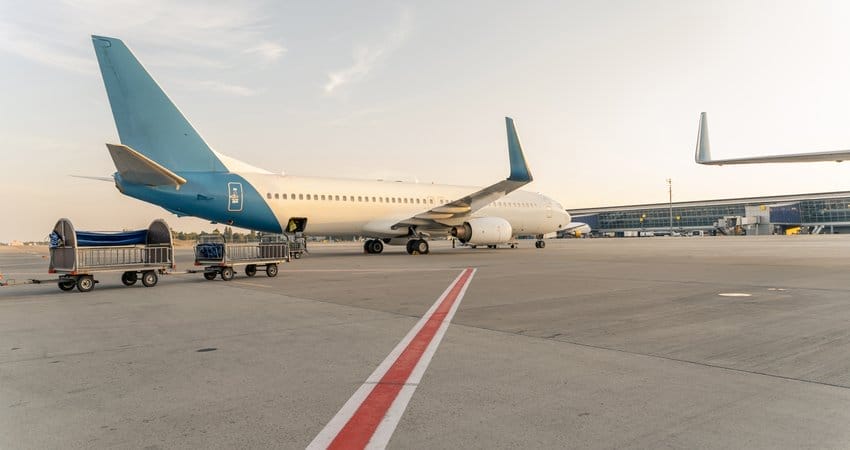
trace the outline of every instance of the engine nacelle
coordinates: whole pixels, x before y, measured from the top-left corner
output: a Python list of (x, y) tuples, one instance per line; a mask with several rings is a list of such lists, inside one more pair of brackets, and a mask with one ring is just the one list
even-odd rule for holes
[(480, 245), (492, 245), (503, 244), (509, 242), (512, 236), (512, 228), (509, 222), (502, 218), (496, 217), (473, 218), (459, 226), (453, 227), (450, 234), (455, 237), (461, 242), (465, 244)]

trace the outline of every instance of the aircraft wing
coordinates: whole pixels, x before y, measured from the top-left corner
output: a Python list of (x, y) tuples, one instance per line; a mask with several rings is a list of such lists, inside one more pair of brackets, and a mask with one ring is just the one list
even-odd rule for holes
[(817, 162), (831, 161), (840, 162), (846, 160), (850, 160), (850, 150), (842, 150), (834, 151), (777, 155), (772, 155), (752, 157), (715, 160), (711, 158), (710, 148), (708, 135), (707, 114), (702, 112), (700, 118), (700, 122), (695, 157), (696, 163), (706, 165), (760, 164), (765, 163)]
[(531, 182), (533, 178), (528, 168), (512, 118), (506, 117), (506, 122), (508, 145), (508, 150), (511, 170), (508, 178), (461, 198), (434, 208), (398, 222), (392, 225), (392, 229), (411, 227), (429, 230), (438, 230), (460, 225), (475, 212), (496, 200)]

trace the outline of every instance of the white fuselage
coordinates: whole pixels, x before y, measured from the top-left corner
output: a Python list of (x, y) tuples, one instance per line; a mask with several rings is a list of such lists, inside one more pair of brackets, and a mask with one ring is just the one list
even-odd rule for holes
[[(266, 201), (280, 223), (285, 226), (291, 218), (307, 218), (306, 234), (327, 236), (358, 235), (380, 238), (390, 238), (407, 234), (407, 229), (390, 229), (391, 225), (457, 199), (476, 191), (476, 187), (403, 182), (358, 180), (280, 175), (264, 173), (240, 173)], [(511, 223), (514, 235), (540, 235), (559, 230), (570, 222), (570, 216), (557, 202), (543, 195), (526, 191), (515, 191), (475, 212), (471, 217), (500, 217)]]

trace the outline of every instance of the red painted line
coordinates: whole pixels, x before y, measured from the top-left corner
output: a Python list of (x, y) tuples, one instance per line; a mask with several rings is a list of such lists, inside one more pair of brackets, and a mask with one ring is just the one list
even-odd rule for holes
[(468, 268), (456, 282), (449, 293), (435, 310), (424, 325), (403, 351), (330, 444), (328, 449), (358, 449), (365, 448), (379, 425), (439, 329), (459, 294), (472, 275), (473, 269)]

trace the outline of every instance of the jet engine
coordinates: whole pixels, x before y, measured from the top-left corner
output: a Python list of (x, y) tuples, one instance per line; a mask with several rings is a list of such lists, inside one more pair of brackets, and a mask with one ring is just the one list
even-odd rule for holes
[(465, 244), (478, 245), (495, 245), (509, 242), (512, 236), (512, 228), (509, 222), (502, 218), (496, 217), (473, 218), (459, 226), (453, 227), (450, 234), (455, 237), (461, 242)]

